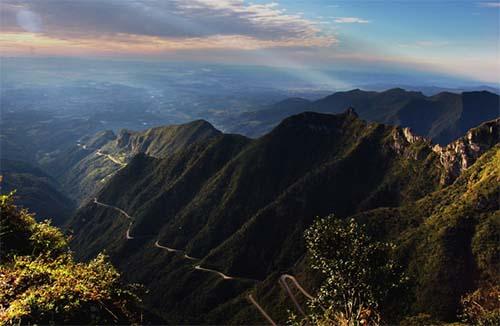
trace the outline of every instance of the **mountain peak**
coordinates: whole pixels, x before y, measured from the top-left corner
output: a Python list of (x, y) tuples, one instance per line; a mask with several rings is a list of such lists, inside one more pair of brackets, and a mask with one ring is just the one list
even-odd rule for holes
[(186, 124), (186, 126), (192, 126), (199, 127), (204, 129), (208, 129), (216, 131), (220, 131), (214, 127), (211, 123), (206, 120), (202, 119), (198, 119), (196, 120), (195, 120)]
[(324, 133), (329, 133), (347, 124), (351, 124), (356, 120), (358, 120), (358, 116), (353, 107), (349, 107), (345, 112), (338, 114), (329, 114), (307, 111), (289, 117), (283, 120), (271, 133), (274, 134), (285, 130), (295, 132), (306, 129)]

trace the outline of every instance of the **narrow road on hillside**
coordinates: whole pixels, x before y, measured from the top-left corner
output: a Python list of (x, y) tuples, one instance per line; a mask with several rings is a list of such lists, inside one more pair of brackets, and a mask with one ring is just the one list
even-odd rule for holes
[(98, 205), (113, 209), (118, 211), (122, 214), (128, 219), (133, 220), (133, 216), (132, 218), (128, 213), (121, 209), (115, 206), (110, 205), (102, 203), (97, 200), (97, 198), (94, 198), (94, 203), (96, 203)]
[(176, 249), (161, 245), (160, 246), (158, 239), (155, 243), (155, 247), (166, 250), (169, 252), (180, 253), (182, 253), (184, 258), (190, 260), (201, 260), (198, 258), (192, 257), (186, 254), (184, 250)]
[(127, 240), (131, 240), (135, 238), (130, 235), (131, 228), (133, 224), (134, 220), (130, 215), (123, 210), (115, 206), (110, 205), (102, 203), (97, 200), (95, 197), (93, 202), (97, 205), (108, 208), (113, 209), (117, 211), (126, 217), (130, 222), (129, 221), (129, 226), (126, 231), (125, 237)]
[(168, 247), (161, 245), (160, 246), (158, 239), (155, 243), (155, 247), (157, 247), (168, 251), (169, 252), (176, 252), (183, 253), (183, 251), (181, 250)]
[(264, 318), (273, 326), (277, 326), (277, 325), (273, 320), (267, 313), (257, 302), (250, 293), (247, 297), (251, 303), (255, 306)]
[[(312, 301), (313, 296), (306, 291), (299, 283), (294, 276), (287, 274), (282, 274), (279, 279), (279, 282), (285, 290), (287, 294), (291, 299), (299, 312), (305, 316), (305, 312), (300, 305), (287, 282), (289, 279), (295, 287), (306, 297)], [(135, 238), (130, 235), (130, 230), (135, 219), (122, 209), (112, 205), (101, 203), (95, 197), (93, 202), (97, 205), (116, 210), (130, 220), (129, 226), (126, 232), (126, 239), (130, 240)], [(256, 282), (261, 282), (258, 280), (229, 276), (219, 271), (212, 269), (201, 267), (201, 265), (193, 265), (194, 270), (202, 271), (212, 273), (217, 275), (224, 280), (248, 280)], [(265, 319), (273, 326), (278, 326), (269, 315), (258, 303), (250, 293), (247, 297), (253, 306), (254, 305)], [(199, 260), (201, 259), (192, 257), (186, 254), (184, 250), (177, 249), (162, 245), (161, 246), (158, 239), (154, 244), (157, 248), (165, 250), (169, 252), (183, 254), (183, 258), (190, 260)]]
[[(115, 206), (110, 205), (99, 202), (96, 197), (94, 199), (94, 203), (101, 206), (108, 208), (113, 209), (123, 214), (126, 218), (130, 220), (129, 226), (126, 232), (126, 240), (131, 240), (135, 238), (130, 235), (130, 231), (133, 224), (134, 218), (122, 209)], [(201, 260), (198, 258), (192, 257), (188, 255), (185, 251), (168, 247), (166, 246), (160, 245), (158, 239), (155, 243), (155, 247), (166, 250), (169, 252), (178, 253), (182, 253), (184, 258), (192, 261)], [(201, 267), (200, 265), (196, 265), (193, 269), (213, 273), (219, 276), (224, 280), (230, 280), (235, 278), (227, 275), (219, 271), (211, 269)]]
[(224, 280), (228, 280), (235, 279), (237, 278), (233, 277), (227, 275), (223, 273), (212, 269), (204, 268), (199, 265), (198, 265), (194, 267), (196, 270), (199, 270), (214, 273), (218, 275), (224, 279)]
[(109, 154), (105, 153), (102, 153), (100, 149), (96, 151), (96, 155), (100, 156), (104, 156), (113, 162), (123, 167), (126, 166), (126, 163), (122, 162), (122, 161), (115, 158)]
[(291, 280), (292, 282), (299, 291), (303, 293), (304, 296), (311, 300), (313, 299), (313, 296), (308, 293), (298, 282), (294, 276), (288, 274), (284, 274), (280, 276), (279, 281), (280, 285), (284, 288), (288, 295), (291, 299), (299, 312), (303, 315), (305, 316), (305, 313), (295, 296), (291, 290), (287, 282), (287, 280)]

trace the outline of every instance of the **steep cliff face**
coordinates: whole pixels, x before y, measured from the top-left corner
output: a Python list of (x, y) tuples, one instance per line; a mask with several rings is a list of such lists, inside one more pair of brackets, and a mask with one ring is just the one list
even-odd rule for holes
[[(427, 145), (430, 144), (430, 141), (421, 136), (414, 135), (410, 128), (395, 128), (392, 134), (392, 138), (393, 142), (391, 147), (400, 155), (404, 154), (406, 148), (413, 144), (418, 143), (422, 143)], [(417, 160), (417, 157), (413, 158)]]
[(468, 131), (465, 136), (443, 147), (439, 145), (435, 145), (432, 150), (439, 155), (440, 161), (444, 168), (444, 172), (441, 179), (441, 184), (449, 184), (455, 180), (461, 173), (475, 162), (479, 156), (499, 142), (500, 134), (500, 118), (483, 123), (479, 126)]
[[(437, 145), (432, 145), (431, 140), (421, 136), (415, 135), (410, 128), (395, 128), (392, 137), (392, 148), (400, 155), (418, 155), (416, 151), (409, 152), (405, 150), (413, 144), (420, 143), (429, 148), (436, 154), (442, 168), (440, 183), (443, 185), (449, 185), (465, 170), (473, 164), (479, 156), (493, 147), (500, 141), (500, 118), (494, 120), (488, 121), (470, 130), (462, 137), (445, 146)], [(413, 159), (418, 159), (418, 157), (414, 156)]]

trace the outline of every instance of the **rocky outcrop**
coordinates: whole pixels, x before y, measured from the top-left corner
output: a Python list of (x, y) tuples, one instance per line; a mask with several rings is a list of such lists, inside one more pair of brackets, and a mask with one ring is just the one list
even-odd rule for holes
[(449, 184), (455, 180), (462, 172), (473, 164), (479, 156), (489, 149), (498, 144), (500, 136), (500, 118), (483, 123), (479, 126), (468, 131), (465, 136), (455, 141), (444, 147), (437, 145), (433, 146), (433, 151), (438, 154), (440, 162), (444, 168), (444, 172), (440, 182), (443, 184)]
[(424, 137), (418, 136), (413, 134), (410, 128), (395, 128), (392, 134), (392, 142), (391, 147), (397, 153), (417, 160), (419, 151), (409, 150), (410, 146), (419, 142), (424, 142), (437, 154), (439, 162), (442, 165), (443, 171), (441, 179), (441, 184), (446, 185), (450, 184), (465, 170), (469, 167), (485, 152), (496, 145), (500, 139), (500, 118), (491, 121), (485, 122), (477, 127), (470, 130), (462, 137), (444, 147), (438, 144), (432, 146), (430, 140)]
[(395, 128), (392, 134), (392, 149), (400, 155), (404, 155), (412, 157), (417, 160), (418, 156), (415, 152), (414, 155), (407, 153), (405, 155), (405, 151), (409, 146), (418, 142), (425, 142), (430, 143), (430, 141), (423, 137), (419, 136), (413, 134), (410, 128)]

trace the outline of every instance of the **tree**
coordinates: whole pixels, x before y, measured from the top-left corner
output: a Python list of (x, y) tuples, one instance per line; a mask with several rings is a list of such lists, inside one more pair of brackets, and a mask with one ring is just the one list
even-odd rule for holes
[(317, 325), (341, 325), (380, 324), (379, 306), (385, 299), (391, 290), (401, 286), (405, 281), (398, 266), (391, 258), (392, 252), (395, 248), (393, 244), (376, 241), (367, 235), (365, 228), (352, 219), (346, 221), (338, 219), (331, 215), (314, 222), (312, 226), (306, 230), (305, 237), (310, 265), (313, 269), (318, 271), (324, 276), (324, 280), (315, 298), (308, 303), (309, 309), (308, 317), (300, 321), (294, 319), (297, 324), (310, 323)]

